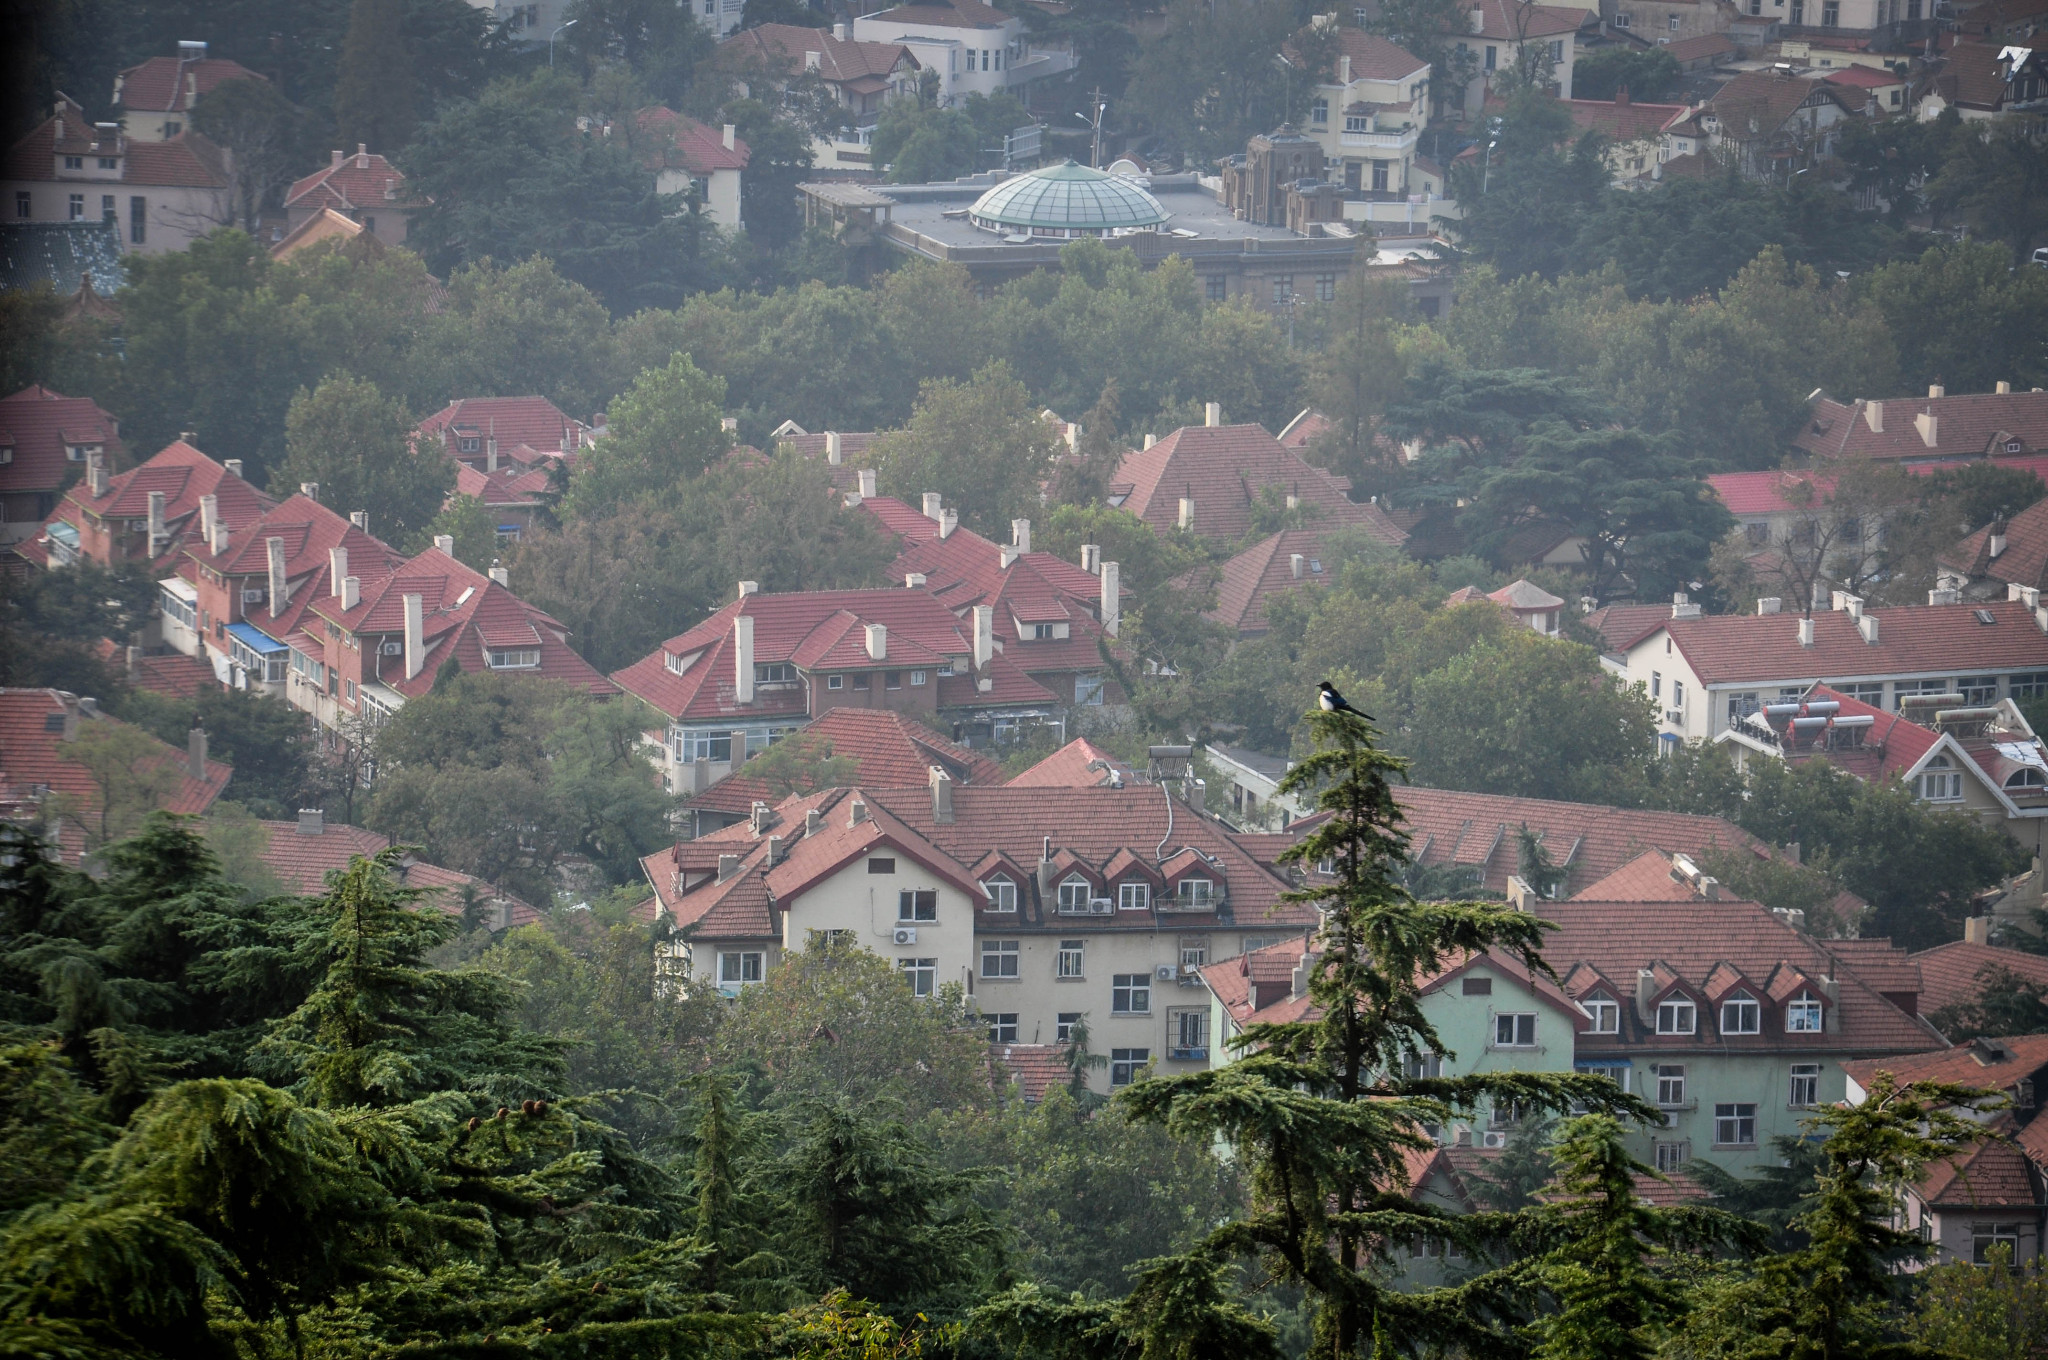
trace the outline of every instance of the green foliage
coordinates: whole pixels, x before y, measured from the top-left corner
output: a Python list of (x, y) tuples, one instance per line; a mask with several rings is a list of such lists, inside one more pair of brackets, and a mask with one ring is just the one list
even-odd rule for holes
[(949, 506), (957, 507), (963, 524), (999, 541), (1005, 541), (1010, 520), (1029, 516), (1038, 499), (1038, 486), (1050, 470), (1055, 440), (1022, 383), (1002, 364), (980, 369), (967, 383), (936, 380), (922, 385), (916, 409), (905, 428), (884, 435), (871, 451), (884, 492), (915, 504), (925, 491), (940, 491)]
[(1241, 152), (1250, 135), (1269, 131), (1299, 112), (1308, 77), (1277, 61), (1282, 46), (1301, 22), (1301, 12), (1290, 6), (1261, 5), (1242, 0), (1207, 5), (1196, 0), (1175, 0), (1164, 7), (1163, 22), (1154, 35), (1141, 40), (1127, 95), (1130, 111), (1175, 142), (1189, 159), (1206, 164), (1214, 157)]
[(675, 353), (664, 368), (646, 368), (613, 404), (608, 432), (595, 449), (579, 459), (562, 511), (565, 518), (601, 518), (640, 497), (665, 499), (675, 494), (686, 480), (703, 472), (726, 453), (731, 443), (721, 425), (725, 388), (723, 381), (700, 371), (685, 353)]
[(119, 697), (117, 713), (124, 721), (135, 724), (179, 751), (186, 750), (189, 730), (195, 723), (208, 731), (208, 758), (232, 765), (232, 792), (236, 800), (267, 820), (289, 819), (319, 793), (315, 745), (302, 714), (277, 697), (251, 691), (207, 687), (192, 696), (181, 698), (146, 690), (129, 690)]
[(347, 147), (363, 142), (389, 156), (410, 142), (419, 113), (409, 51), (402, 31), (402, 6), (398, 0), (352, 0), (346, 37), (339, 58), (334, 95), (337, 140)]
[(2048, 1033), (2048, 987), (1995, 962), (1981, 969), (1973, 980), (1979, 984), (1974, 994), (1935, 1011), (1928, 1020), (1953, 1043), (1962, 1043), (1979, 1035), (2002, 1036)]
[(2015, 1268), (2008, 1248), (1993, 1247), (1992, 1258), (1983, 1265), (1958, 1261), (1932, 1266), (1919, 1276), (1915, 1308), (1903, 1327), (1910, 1338), (1960, 1360), (2032, 1360), (2040, 1354), (2044, 1337), (2048, 1337), (2048, 1270), (2039, 1256)]
[(378, 536), (397, 544), (418, 545), (454, 482), (454, 464), (437, 448), (414, 449), (413, 417), (400, 400), (385, 397), (373, 384), (341, 375), (325, 379), (311, 392), (302, 389), (292, 402), (286, 417), (287, 458), (271, 473), (269, 485), (281, 501), (303, 483), (317, 483), (321, 502), (348, 512), (367, 509)]
[(458, 493), (450, 496), (426, 528), (426, 537), (430, 539), (445, 536), (453, 539), (452, 557), (476, 570), (498, 561), (502, 552), (509, 552), (509, 547), (500, 545), (497, 535), (497, 518), (480, 498)]
[(923, 183), (953, 179), (983, 168), (985, 152), (1001, 153), (1007, 134), (1032, 122), (1031, 113), (1012, 95), (1001, 93), (994, 96), (970, 93), (960, 108), (938, 109), (901, 99), (884, 105), (874, 131), (872, 154), (875, 164), (887, 166), (889, 181), (897, 183)]
[(860, 776), (858, 757), (834, 755), (832, 739), (820, 733), (804, 731), (787, 735), (745, 762), (744, 774), (749, 778), (765, 781), (773, 799), (778, 802), (789, 796), (807, 794), (820, 789), (851, 784)]
[(1897, 338), (1904, 384), (1910, 392), (1938, 382), (1957, 392), (1989, 392), (2000, 380), (2012, 382), (2017, 390), (2048, 383), (2048, 270), (2012, 267), (2012, 252), (1990, 242), (1967, 242), (1934, 246), (1916, 259), (1900, 260), (1878, 270), (1867, 280), (1866, 290)]
[(0, 575), (0, 683), (13, 687), (50, 687), (113, 701), (126, 677), (99, 656), (96, 643), (105, 638), (121, 644), (143, 627), (158, 591), (143, 563), (122, 563), (111, 571), (88, 559), (62, 570)]
[(1679, 80), (1682, 72), (1677, 60), (1662, 48), (1637, 49), (1621, 43), (1598, 48), (1579, 57), (1573, 64), (1572, 95), (1577, 100), (1613, 100), (1624, 89), (1633, 102), (1651, 103), (1661, 101)]

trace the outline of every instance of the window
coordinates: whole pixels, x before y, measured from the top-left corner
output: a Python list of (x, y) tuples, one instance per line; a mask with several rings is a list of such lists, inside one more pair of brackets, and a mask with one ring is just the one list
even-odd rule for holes
[[(1315, 295), (1318, 302), (1334, 302), (1337, 280), (1335, 273), (1317, 274), (1315, 281)], [(1376, 165), (1376, 177), (1383, 177), (1380, 166)], [(1384, 187), (1377, 184), (1374, 187)]]
[(1743, 1103), (1720, 1103), (1715, 1105), (1715, 1145), (1726, 1147), (1739, 1147), (1754, 1146), (1756, 1142), (1756, 1105)]
[(1965, 706), (1989, 706), (1997, 701), (1997, 678), (1993, 676), (1958, 677), (1955, 690), (1963, 696)]
[(1211, 880), (1204, 878), (1184, 878), (1177, 884), (1177, 898), (1182, 907), (1206, 908), (1212, 905), (1214, 885)]
[(1839, 27), (1840, 7), (1839, 0), (1824, 0), (1822, 7), (1822, 27), (1827, 28)]
[(482, 441), (481, 437), (475, 436), (462, 436), (457, 439), (458, 453), (476, 453), (481, 451)]
[(1691, 1000), (1676, 999), (1660, 1002), (1657, 1013), (1657, 1033), (1667, 1035), (1688, 1035), (1695, 1032), (1695, 1006)]
[(898, 960), (900, 970), (905, 977), (914, 995), (924, 997), (932, 996), (935, 989), (937, 962), (936, 958), (905, 958)]
[(1821, 1001), (1803, 990), (1786, 1007), (1786, 1033), (1820, 1033), (1823, 1029), (1823, 1010)]
[(117, 157), (109, 156), (100, 156), (98, 160), (98, 168), (104, 170), (114, 170), (119, 168), (119, 162)]
[(1482, 996), (1491, 995), (1493, 978), (1484, 976), (1468, 976), (1461, 981), (1461, 994), (1467, 996)]
[(1182, 938), (1180, 945), (1180, 961), (1183, 968), (1203, 966), (1208, 960), (1208, 940), (1202, 937)]
[(2018, 1225), (2007, 1223), (1973, 1223), (1971, 1227), (1972, 1239), (1972, 1264), (1987, 1265), (1992, 1263), (1991, 1251), (2002, 1250), (2004, 1261), (2009, 1264), (2017, 1260), (2018, 1244)]
[(1119, 910), (1142, 911), (1149, 907), (1149, 885), (1141, 881), (1121, 883), (1118, 890)]
[(162, 136), (168, 139), (180, 135), (182, 131), (182, 123), (176, 120), (166, 119), (162, 125)]
[(1071, 877), (1060, 883), (1058, 889), (1058, 909), (1062, 912), (1087, 912), (1093, 886), (1081, 877)]
[(2015, 700), (2048, 696), (2048, 672), (2014, 673), (2009, 680), (2008, 694)]
[[(1210, 275), (1205, 277), (1205, 290), (1206, 300), (1213, 302), (1222, 302), (1227, 300), (1227, 275)], [(23, 216), (27, 215), (25, 204), (27, 195), (23, 194), (17, 197), (23, 201)]]
[(32, 193), (28, 191), (17, 191), (15, 196), (17, 217), (25, 219), (32, 217)]
[(132, 196), (130, 200), (130, 241), (134, 244), (144, 244), (146, 240), (147, 210), (147, 198), (142, 196)]
[(1371, 131), (1371, 117), (1367, 115), (1347, 115), (1345, 129), (1346, 133), (1366, 133)]
[(84, 220), (86, 214), (85, 205), (85, 195), (81, 193), (76, 193), (68, 195), (68, 218), (72, 221)]
[(1018, 1013), (991, 1013), (984, 1017), (989, 1023), (989, 1042), (998, 1044), (1018, 1042)]
[(1112, 1003), (1112, 1014), (1145, 1014), (1150, 1012), (1150, 975), (1146, 973), (1113, 974)]
[(1669, 1173), (1679, 1171), (1690, 1159), (1689, 1141), (1660, 1141), (1655, 1144), (1654, 1154), (1656, 1170), (1661, 1173)]
[(1670, 31), (1675, 32), (1679, 31), (1681, 24), (1680, 16), (1673, 15), (1668, 18), (1668, 26)]
[(1493, 45), (1487, 45), (1484, 52), (1483, 69), (1489, 72), (1497, 70), (1498, 48)]
[(867, 872), (872, 875), (879, 874), (894, 874), (896, 867), (896, 860), (892, 857), (870, 857), (867, 862)]
[(1175, 1010), (1169, 1016), (1169, 1057), (1183, 1061), (1199, 1061), (1208, 1058), (1208, 1029), (1209, 1013), (1207, 1008)]
[(1682, 682), (1674, 679), (1672, 686), (1672, 693), (1671, 702), (1674, 710), (1682, 710), (1684, 706), (1684, 690)]
[(1686, 1068), (1682, 1065), (1663, 1064), (1655, 1067), (1657, 1104), (1662, 1107), (1676, 1107), (1686, 1104)]
[(1553, 40), (1549, 46), (1550, 61), (1554, 64), (1562, 63), (1564, 59), (1564, 44), (1562, 40)]
[(107, 194), (101, 196), (101, 217), (104, 222), (114, 222), (117, 218), (116, 199), (114, 195)]
[(1074, 701), (1076, 705), (1099, 706), (1105, 703), (1105, 681), (1103, 676), (1098, 674), (1077, 674), (1074, 681)]
[(910, 674), (910, 682), (913, 687), (926, 686), (928, 679), (928, 672), (924, 670), (912, 670)]
[(1317, 124), (1327, 124), (1329, 117), (1329, 102), (1327, 98), (1316, 98), (1311, 105), (1311, 120)]
[(1057, 1013), (1056, 1028), (1056, 1042), (1065, 1043), (1072, 1041), (1072, 1030), (1082, 1021), (1082, 1013), (1074, 1012)]
[(889, 690), (896, 690), (902, 688), (900, 671), (889, 671), (884, 673), (884, 689)]
[(83, 169), (83, 157), (75, 155), (65, 155), (63, 159), (64, 169)]
[(540, 664), (540, 648), (525, 649), (488, 649), (487, 654), (487, 666), (491, 669), (524, 669), (537, 668)]
[(1618, 1034), (1619, 1004), (1613, 1000), (1591, 999), (1580, 1004), (1591, 1017), (1590, 1034)]
[(1078, 939), (1064, 939), (1060, 941), (1056, 962), (1056, 977), (1060, 979), (1079, 979), (1085, 977), (1084, 964), (1085, 941)]
[(1032, 640), (1052, 640), (1054, 636), (1054, 625), (1050, 623), (1036, 623), (1032, 625)]
[(1760, 696), (1758, 692), (1730, 693), (1727, 697), (1727, 722), (1730, 727), (1738, 725), (1747, 717), (1760, 711)]
[(1661, 698), (1662, 682), (1661, 673), (1653, 670), (1650, 682), (1650, 696), (1654, 700)]
[(1788, 1104), (1795, 1108), (1808, 1108), (1818, 1104), (1818, 1087), (1819, 1063), (1800, 1063), (1791, 1065)]
[(981, 949), (981, 975), (984, 979), (1015, 978), (1019, 976), (1020, 942), (1013, 940), (984, 940)]
[(764, 954), (760, 952), (721, 952), (718, 956), (718, 977), (721, 985), (741, 985), (763, 981)]
[[(1618, 11), (1613, 20), (1615, 28), (1626, 30), (1632, 26), (1632, 15), (1626, 11)], [(1752, 0), (1753, 4), (1757, 0)]]
[(1406, 1078), (1413, 1079), (1436, 1078), (1442, 1075), (1442, 1056), (1434, 1053), (1420, 1054), (1408, 1053), (1403, 1057), (1403, 1073)]
[(827, 678), (827, 689), (835, 691), (844, 689), (844, 685), (845, 677), (841, 675), (832, 675)]
[(1371, 188), (1377, 192), (1387, 192), (1390, 188), (1390, 170), (1389, 163), (1385, 161), (1373, 161), (1371, 165)]
[(1293, 281), (1291, 275), (1276, 275), (1271, 278), (1273, 304), (1280, 306), (1289, 305), (1293, 298)]
[(1839, 685), (1835, 686), (1838, 691), (1861, 702), (1880, 708), (1883, 706), (1883, 681)]
[(1149, 1048), (1115, 1048), (1111, 1050), (1110, 1083), (1113, 1088), (1131, 1085), (1140, 1078), (1150, 1061)]
[(2005, 780), (2004, 787), (2011, 791), (2019, 791), (2048, 789), (2048, 772), (2038, 767), (2029, 766), (2016, 771)]
[(756, 684), (771, 684), (795, 682), (798, 678), (796, 668), (788, 663), (773, 663), (761, 664), (757, 663), (754, 667)]
[(1007, 877), (995, 876), (984, 882), (983, 886), (987, 897), (987, 909), (992, 912), (1013, 913), (1017, 910), (1017, 885)]
[(857, 691), (871, 690), (871, 677), (867, 672), (853, 674), (853, 689)]
[(902, 890), (899, 894), (899, 905), (898, 920), (905, 922), (937, 922), (937, 895), (935, 890)]
[(1531, 1047), (1535, 1045), (1536, 1016), (1532, 1013), (1504, 1013), (1495, 1015), (1495, 1047)]
[(1723, 1035), (1747, 1035), (1760, 1033), (1760, 1005), (1755, 999), (1745, 994), (1739, 994), (1722, 1002), (1720, 1021), (1720, 1030)]

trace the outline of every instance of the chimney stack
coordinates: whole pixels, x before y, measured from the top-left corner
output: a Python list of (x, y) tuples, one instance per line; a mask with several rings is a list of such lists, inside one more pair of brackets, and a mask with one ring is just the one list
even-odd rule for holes
[(2007, 545), (2007, 524), (2004, 516), (1999, 516), (1992, 523), (1988, 537), (1989, 558), (1995, 559), (2005, 552)]
[(149, 491), (147, 495), (147, 515), (148, 557), (152, 560), (159, 556), (168, 537), (166, 521), (166, 497), (163, 491)]
[(1143, 448), (1147, 450), (1155, 446), (1158, 441), (1156, 434), (1148, 432), (1144, 437), (1143, 442)]
[(488, 570), (488, 576), (495, 583), (502, 587), (509, 589), (509, 568), (494, 563)]
[(1179, 503), (1178, 527), (1183, 530), (1192, 531), (1195, 525), (1196, 503), (1190, 492), (1181, 497)]
[(289, 603), (286, 569), (285, 542), (282, 537), (273, 536), (266, 539), (270, 612), (273, 619), (278, 618)]
[(1204, 412), (1204, 421), (1205, 427), (1220, 427), (1222, 423), (1220, 403), (1211, 401), (1205, 403)]
[(454, 539), (452, 535), (441, 534), (433, 536), (433, 545), (436, 550), (447, 556), (453, 558)]
[(218, 497), (212, 493), (200, 498), (199, 506), (200, 514), (200, 536), (203, 543), (211, 545), (214, 527), (218, 514)]
[(1964, 941), (1972, 945), (1989, 946), (1989, 938), (1991, 918), (1987, 916), (1974, 916), (1966, 919)]
[(106, 496), (108, 487), (108, 475), (102, 454), (96, 452), (87, 454), (87, 480), (92, 497), (96, 499)]
[(298, 810), (297, 834), (307, 836), (318, 836), (324, 834), (324, 810), (319, 808), (302, 808)]
[(1347, 54), (1338, 56), (1338, 83), (1347, 86), (1351, 83), (1351, 57)]
[(1020, 553), (1031, 553), (1031, 520), (1027, 519), (1013, 519), (1012, 524), (1013, 544)]
[(922, 512), (924, 516), (936, 522), (940, 519), (943, 506), (943, 498), (941, 493), (931, 491), (923, 492), (922, 503)]
[(759, 582), (748, 580), (740, 580), (737, 585), (737, 598), (743, 598), (759, 592)]
[(489, 474), (494, 474), (498, 469), (498, 453), (497, 442), (493, 436), (486, 441), (486, 462), (485, 471)]
[(958, 526), (958, 520), (957, 511), (951, 508), (942, 510), (938, 518), (939, 528), (939, 536), (941, 540), (949, 539)]
[(343, 591), (343, 582), (349, 573), (349, 555), (346, 547), (338, 546), (330, 549), (330, 594), (335, 597), (341, 596)]
[(1104, 631), (1111, 637), (1117, 636), (1120, 628), (1120, 564), (1115, 561), (1102, 561), (1100, 567), (1099, 614)]
[(1915, 416), (1915, 426), (1925, 446), (1931, 449), (1938, 446), (1938, 417), (1930, 412), (1922, 412)]
[(1802, 617), (1798, 623), (1798, 645), (1802, 647), (1813, 647), (1814, 643), (1814, 623), (1812, 617)]
[(209, 544), (211, 551), (216, 555), (225, 554), (229, 543), (230, 531), (228, 526), (216, 520)]
[(877, 473), (875, 469), (862, 469), (857, 472), (857, 483), (858, 495), (864, 499), (877, 497)]
[(1083, 570), (1093, 574), (1098, 574), (1101, 560), (1101, 550), (1099, 545), (1093, 544), (1083, 544), (1081, 550), (1081, 566)]
[(239, 479), (243, 476), (243, 459), (223, 459), (221, 463), (227, 472)]
[(953, 780), (942, 767), (935, 765), (929, 767), (929, 782), (932, 800), (934, 823), (938, 825), (952, 825), (955, 821), (953, 802)]
[(999, 568), (1005, 570), (1014, 563), (1021, 554), (1021, 550), (1013, 544), (999, 546)]
[(349, 517), (352, 525), (367, 534), (369, 529), (367, 511), (363, 510), (351, 511)]
[(202, 726), (195, 725), (188, 730), (187, 772), (191, 778), (204, 782), (207, 778), (208, 734)]
[(914, 589), (925, 587), (928, 583), (928, 577), (926, 573), (912, 572), (905, 575), (905, 587)]
[(300, 494), (317, 502), (320, 488), (319, 483), (315, 482), (302, 482), (299, 486)]
[(1929, 399), (1939, 399), (1945, 397), (1945, 387), (1939, 384), (1934, 384), (1929, 386), (1927, 394)]
[(366, 170), (370, 168), (366, 143), (359, 142), (356, 156), (357, 168)]
[(866, 655), (872, 660), (879, 661), (885, 660), (887, 656), (887, 632), (886, 625), (878, 623), (869, 623), (864, 626)]
[(1879, 641), (1879, 620), (1877, 616), (1866, 613), (1859, 613), (1856, 617), (1857, 626), (1867, 644), (1876, 646)]
[(1299, 580), (1303, 578), (1305, 567), (1305, 558), (1303, 554), (1294, 553), (1290, 555), (1290, 569), (1292, 579)]
[(778, 835), (771, 835), (766, 838), (767, 847), (766, 860), (766, 867), (773, 868), (780, 864), (785, 856), (785, 837)]
[(126, 672), (131, 681), (137, 678), (139, 673), (139, 664), (142, 652), (139, 646), (130, 645), (125, 650), (125, 664)]
[(823, 815), (817, 808), (813, 807), (805, 812), (805, 837), (817, 835), (823, 827), (824, 820)]
[(341, 607), (344, 612), (352, 610), (360, 604), (360, 582), (358, 577), (348, 576), (343, 578), (340, 583), (340, 595)]
[(857, 826), (863, 824), (868, 820), (868, 807), (864, 800), (856, 797), (850, 801), (849, 812), (849, 826)]
[(1761, 597), (1757, 602), (1757, 614), (1762, 615), (1780, 614), (1782, 607), (1782, 597)]
[(2007, 395), (2011, 393), (2012, 389), (2010, 381), (2001, 380), (1996, 383), (1995, 388), (1995, 393), (2001, 395)]
[(402, 599), (403, 617), (405, 674), (407, 681), (416, 678), (424, 666), (424, 635), (423, 596), (419, 594), (403, 594)]
[(755, 699), (754, 619), (751, 615), (741, 614), (733, 620), (734, 658), (735, 670), (734, 679), (735, 699), (742, 704), (751, 704)]
[(1884, 429), (1884, 404), (1880, 401), (1870, 401), (1864, 408), (1864, 417), (1869, 429), (1873, 432), (1882, 433)]
[(341, 169), (346, 158), (344, 150), (332, 148), (330, 170), (337, 170)]
[(723, 144), (727, 150), (736, 149), (736, 124), (726, 123), (723, 127)]
[(973, 607), (973, 663), (975, 670), (979, 671), (989, 666), (993, 653), (993, 606), (978, 605)]
[(841, 466), (843, 462), (843, 454), (841, 433), (834, 431), (826, 431), (825, 436), (825, 445), (828, 464), (832, 466)]

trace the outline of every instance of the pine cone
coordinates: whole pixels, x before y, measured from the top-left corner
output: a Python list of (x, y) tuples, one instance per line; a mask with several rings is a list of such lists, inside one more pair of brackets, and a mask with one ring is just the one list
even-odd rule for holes
[(506, 1107), (501, 1106), (497, 1109), (495, 1117), (497, 1120), (502, 1121), (507, 1117), (508, 1111)]
[(467, 1122), (465, 1127), (468, 1132), (475, 1132), (480, 1126), (480, 1120), (476, 1117), (471, 1117)]

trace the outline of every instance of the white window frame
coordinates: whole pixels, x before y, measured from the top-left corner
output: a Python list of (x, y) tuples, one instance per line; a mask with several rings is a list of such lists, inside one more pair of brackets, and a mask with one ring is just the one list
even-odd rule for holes
[(1819, 1104), (1819, 1085), (1820, 1063), (1796, 1063), (1791, 1065), (1789, 1076), (1788, 1106), (1792, 1108), (1811, 1108)]
[(1205, 877), (1191, 876), (1179, 880), (1176, 886), (1176, 898), (1181, 905), (1198, 908), (1212, 906), (1214, 901), (1214, 881)]
[(938, 920), (936, 889), (899, 889), (898, 923), (914, 924), (936, 924)]
[(1151, 974), (1147, 972), (1112, 975), (1112, 1015), (1125, 1016), (1143, 1016), (1151, 1014)]
[(486, 661), (488, 669), (497, 670), (537, 669), (541, 663), (541, 653), (539, 647), (531, 648), (495, 648), (487, 650)]
[(995, 913), (1014, 914), (1017, 910), (1017, 884), (1005, 875), (993, 875), (982, 883), (988, 902), (987, 910)]
[(1122, 882), (1118, 888), (1118, 905), (1120, 910), (1133, 911), (1149, 910), (1150, 900), (1150, 885), (1142, 880)]
[(1066, 1043), (1071, 1041), (1073, 1027), (1082, 1021), (1084, 1012), (1061, 1012), (1056, 1014), (1056, 1031), (1055, 1042)]
[(1667, 1174), (1678, 1171), (1691, 1159), (1689, 1140), (1658, 1141), (1654, 1148), (1655, 1170)]
[(1761, 1003), (1745, 993), (1723, 999), (1720, 1014), (1720, 1032), (1724, 1035), (1756, 1035), (1761, 1033)]
[(1718, 1147), (1755, 1147), (1757, 1138), (1757, 1105), (1752, 1103), (1724, 1102), (1715, 1105), (1714, 1145)]
[(1061, 939), (1055, 961), (1056, 966), (1055, 975), (1057, 980), (1085, 980), (1085, 939)]
[(1620, 1007), (1617, 1001), (1596, 996), (1581, 1003), (1591, 1019), (1589, 1034), (1618, 1034)]
[(983, 1019), (989, 1023), (989, 1042), (994, 1043), (1017, 1043), (1019, 1013), (1007, 1012), (1005, 1013), (984, 1013)]
[(1536, 1014), (1532, 1012), (1499, 1012), (1494, 1015), (1494, 1048), (1532, 1048), (1536, 1046)]
[(1996, 1223), (1972, 1222), (1971, 1227), (1971, 1262), (1976, 1265), (1987, 1265), (1986, 1254), (1989, 1249), (2001, 1244), (2005, 1244), (2012, 1248), (2008, 1263), (2017, 1262), (2019, 1254), (2019, 1225), (2011, 1223)]
[(743, 986), (758, 983), (764, 980), (765, 970), (765, 957), (763, 951), (722, 951), (717, 954), (718, 982), (720, 986)]
[(1809, 992), (1803, 990), (1787, 1003), (1785, 1014), (1785, 1033), (1823, 1033), (1825, 1028), (1825, 1009), (1822, 1000)]
[(1673, 997), (1659, 1003), (1656, 1018), (1656, 1032), (1661, 1035), (1694, 1035), (1697, 1031), (1697, 1006), (1690, 999)]
[(1685, 1064), (1657, 1064), (1652, 1066), (1650, 1076), (1655, 1085), (1655, 1103), (1661, 1108), (1669, 1109), (1682, 1107), (1687, 1103), (1686, 1090), (1687, 1077)]
[(1086, 913), (1093, 894), (1093, 886), (1084, 877), (1076, 875), (1063, 880), (1057, 887), (1057, 908), (1062, 913)]
[(934, 958), (898, 958), (898, 969), (906, 978), (914, 996), (929, 997), (936, 993), (938, 960)]
[(988, 939), (981, 942), (981, 976), (984, 980), (1014, 980), (1020, 976), (1021, 954), (1021, 941)]

